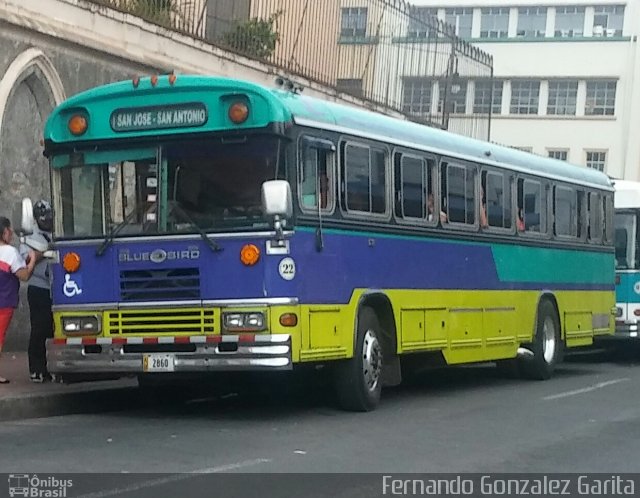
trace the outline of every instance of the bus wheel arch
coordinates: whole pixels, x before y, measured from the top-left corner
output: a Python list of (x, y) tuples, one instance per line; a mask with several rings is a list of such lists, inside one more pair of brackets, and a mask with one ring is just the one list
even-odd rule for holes
[(520, 349), (527, 354), (522, 354), (520, 360), (522, 374), (528, 378), (538, 380), (545, 380), (550, 378), (558, 364), (563, 360), (563, 345), (561, 324), (556, 297), (551, 293), (546, 292), (541, 294), (537, 307), (534, 334), (532, 342)]

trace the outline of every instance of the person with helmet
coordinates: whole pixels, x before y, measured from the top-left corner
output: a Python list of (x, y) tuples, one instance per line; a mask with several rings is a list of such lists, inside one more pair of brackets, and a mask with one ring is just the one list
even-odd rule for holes
[[(52, 379), (46, 365), (46, 340), (53, 337), (54, 325), (52, 313), (52, 303), (50, 291), (49, 269), (49, 261), (41, 258), (37, 263), (28, 284), (27, 296), (28, 300), (31, 326), (28, 354), (30, 377), (31, 381), (41, 383)], [(27, 242), (42, 247), (48, 246), (51, 241), (51, 235), (53, 224), (53, 211), (50, 203), (45, 200), (38, 200), (33, 207), (33, 216), (38, 227), (34, 227), (34, 233), (28, 237)], [(21, 253), (28, 252), (29, 246), (24, 243), (21, 247)]]

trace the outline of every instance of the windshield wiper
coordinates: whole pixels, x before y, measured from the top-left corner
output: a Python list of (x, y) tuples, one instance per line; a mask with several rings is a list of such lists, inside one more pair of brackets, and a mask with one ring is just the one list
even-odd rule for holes
[(135, 216), (138, 212), (138, 208), (145, 204), (140, 202), (140, 205), (126, 216), (119, 224), (112, 228), (100, 246), (96, 251), (96, 256), (102, 256), (106, 250), (111, 244), (116, 236)]
[(202, 239), (213, 252), (219, 252), (223, 250), (223, 248), (213, 240), (208, 237), (208, 236), (192, 218), (182, 207), (181, 208), (175, 200), (171, 204), (171, 209), (174, 210), (196, 229), (196, 230)]

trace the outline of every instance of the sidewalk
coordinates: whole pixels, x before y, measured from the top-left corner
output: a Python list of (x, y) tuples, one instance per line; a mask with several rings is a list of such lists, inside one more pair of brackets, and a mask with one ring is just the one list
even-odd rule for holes
[(10, 380), (10, 384), (0, 384), (0, 421), (81, 413), (91, 413), (117, 410), (127, 405), (132, 406), (134, 400), (138, 397), (137, 380), (133, 378), (72, 383), (72, 384), (47, 383), (39, 384), (30, 382), (29, 377), (27, 354), (23, 352), (3, 352), (0, 358), (0, 375)]

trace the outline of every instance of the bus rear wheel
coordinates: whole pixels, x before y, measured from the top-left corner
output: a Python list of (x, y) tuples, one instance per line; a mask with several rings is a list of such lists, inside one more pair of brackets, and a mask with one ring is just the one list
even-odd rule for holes
[(381, 330), (376, 313), (370, 307), (362, 307), (358, 316), (356, 340), (353, 358), (336, 366), (334, 381), (339, 404), (343, 409), (351, 411), (371, 411), (379, 404), (381, 393), (382, 381), (383, 349), (379, 337), (381, 337)]
[(532, 357), (526, 357), (521, 360), (521, 370), (523, 375), (528, 378), (538, 380), (545, 380), (550, 378), (554, 371), (556, 366), (562, 361), (563, 353), (563, 347), (560, 335), (560, 327), (558, 317), (555, 308), (549, 300), (544, 300), (539, 303), (536, 330), (536, 334), (533, 342), (528, 349), (533, 353)]

